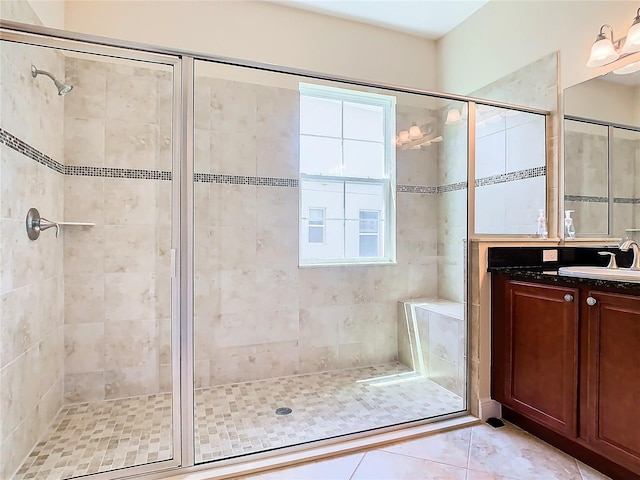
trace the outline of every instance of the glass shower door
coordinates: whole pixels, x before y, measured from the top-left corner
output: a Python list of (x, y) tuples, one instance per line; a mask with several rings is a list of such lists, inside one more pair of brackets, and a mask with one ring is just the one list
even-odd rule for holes
[[(2, 120), (1, 129), (2, 167), (2, 258), (2, 400), (1, 478), (20, 480), (30, 478), (66, 479), (94, 473), (111, 472), (109, 479), (143, 472), (179, 464), (176, 448), (177, 414), (172, 370), (177, 356), (172, 348), (176, 322), (171, 256), (176, 244), (172, 210), (174, 150), (174, 78), (179, 76), (178, 59), (49, 39), (32, 46), (30, 36), (2, 32)], [(60, 225), (43, 231), (32, 241), (25, 230), (25, 215), (32, 206), (44, 217)]]

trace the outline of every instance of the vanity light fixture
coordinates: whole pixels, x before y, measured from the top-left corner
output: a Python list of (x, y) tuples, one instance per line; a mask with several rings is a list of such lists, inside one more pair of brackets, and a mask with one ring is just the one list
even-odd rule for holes
[(425, 131), (418, 125), (414, 123), (408, 130), (400, 131), (396, 137), (395, 142), (396, 146), (401, 150), (418, 150), (425, 146), (442, 141), (443, 137), (433, 133), (431, 127)]
[[(607, 65), (623, 57), (640, 51), (640, 8), (638, 8), (636, 15), (630, 28), (625, 38), (615, 41), (613, 29), (609, 24), (602, 25), (594, 43), (587, 63), (587, 67), (599, 67)], [(631, 73), (631, 71), (623, 71), (625, 66), (615, 73)], [(610, 38), (605, 33), (605, 29), (610, 30)]]

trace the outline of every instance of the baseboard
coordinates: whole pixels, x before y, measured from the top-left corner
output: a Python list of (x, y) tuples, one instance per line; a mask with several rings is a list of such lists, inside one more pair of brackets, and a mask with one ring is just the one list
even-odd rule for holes
[(480, 398), (479, 401), (479, 415), (481, 420), (484, 421), (491, 417), (500, 418), (502, 413), (502, 407), (500, 403), (490, 398)]

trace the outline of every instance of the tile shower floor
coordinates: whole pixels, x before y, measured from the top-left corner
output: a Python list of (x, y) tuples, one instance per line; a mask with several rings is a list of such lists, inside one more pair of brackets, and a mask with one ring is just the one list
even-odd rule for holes
[[(464, 408), (462, 399), (429, 379), (414, 375), (403, 365), (396, 363), (385, 365), (210, 387), (195, 390), (195, 412), (196, 462), (203, 462), (291, 445), (459, 411)], [(15, 479), (55, 480), (170, 459), (172, 455), (171, 444), (171, 399), (168, 393), (115, 400), (65, 406), (17, 473)], [(281, 407), (293, 409), (291, 415), (277, 416), (275, 410)]]

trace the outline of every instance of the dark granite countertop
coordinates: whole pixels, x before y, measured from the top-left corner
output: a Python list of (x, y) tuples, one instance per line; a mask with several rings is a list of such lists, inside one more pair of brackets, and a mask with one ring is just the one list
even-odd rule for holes
[(586, 278), (559, 275), (557, 269), (543, 269), (536, 267), (488, 267), (489, 273), (506, 274), (515, 279), (530, 279), (550, 281), (556, 283), (579, 285), (586, 285), (604, 288), (614, 288), (640, 292), (640, 283)]

